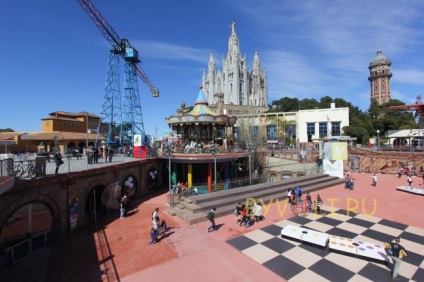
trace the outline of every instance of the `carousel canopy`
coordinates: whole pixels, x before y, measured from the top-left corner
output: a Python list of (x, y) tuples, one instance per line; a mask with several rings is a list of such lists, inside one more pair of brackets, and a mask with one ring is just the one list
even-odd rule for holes
[(205, 114), (213, 116), (217, 116), (217, 114), (208, 107), (208, 103), (207, 99), (206, 99), (202, 88), (200, 88), (198, 96), (195, 102), (195, 105), (192, 111), (188, 113), (188, 115), (197, 116)]
[(213, 124), (234, 125), (237, 121), (236, 117), (230, 116), (232, 117), (222, 114), (218, 114), (209, 108), (207, 99), (205, 97), (202, 87), (201, 87), (193, 108), (190, 112), (183, 114), (171, 116), (165, 119), (168, 125), (197, 124)]

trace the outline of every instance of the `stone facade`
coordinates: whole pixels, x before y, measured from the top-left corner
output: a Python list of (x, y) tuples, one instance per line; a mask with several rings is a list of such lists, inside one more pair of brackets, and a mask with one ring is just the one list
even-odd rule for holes
[(224, 94), (222, 95), (224, 105), (222, 114), (235, 115), (248, 112), (252, 113), (260, 111), (261, 112), (268, 110), (268, 95), (267, 76), (264, 70), (261, 69), (261, 64), (257, 50), (255, 50), (252, 69), (248, 72), (246, 57), (241, 57), (239, 39), (235, 31), (235, 23), (231, 25), (232, 31), (228, 41), (228, 50), (226, 58), (223, 59), (222, 70), (217, 70), (213, 53), (211, 53), (208, 65), (208, 69), (203, 72), (202, 83), (206, 98), (211, 106), (216, 106), (220, 99), (220, 94)]
[(370, 81), (370, 85), (371, 103), (374, 99), (378, 104), (382, 104), (390, 101), (391, 97), (390, 80), (392, 74), (390, 70), (391, 62), (387, 57), (383, 55), (381, 50), (378, 50), (376, 56), (372, 60), (369, 65), (370, 75), (367, 79)]
[[(78, 227), (90, 222), (91, 216), (90, 211), (87, 210), (90, 193), (97, 187), (101, 192), (110, 184), (117, 182), (123, 187), (126, 177), (132, 176), (137, 187), (134, 196), (136, 198), (146, 194), (155, 189), (162, 186), (167, 181), (166, 172), (162, 172), (163, 166), (163, 159), (144, 159), (131, 162), (66, 174), (44, 177), (28, 181), (22, 180), (16, 182), (14, 187), (0, 197), (0, 232), (2, 232), (9, 222), (14, 213), (24, 206), (31, 203), (38, 202), (42, 203), (48, 207), (51, 213), (53, 220), (53, 224), (51, 230), (51, 237), (53, 240), (61, 238), (69, 234), (70, 228), (70, 205), (76, 203), (77, 207), (78, 221)], [(153, 170), (157, 172), (155, 186), (150, 182), (149, 173)], [(96, 198), (99, 202), (102, 196), (99, 192)]]

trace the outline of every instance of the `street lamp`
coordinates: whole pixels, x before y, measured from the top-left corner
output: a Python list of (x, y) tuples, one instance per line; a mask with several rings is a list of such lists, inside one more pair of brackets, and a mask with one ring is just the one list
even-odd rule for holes
[(377, 149), (379, 152), (380, 146), (380, 137), (379, 139), (380, 130), (377, 129), (376, 133), (377, 131)]
[(167, 157), (168, 157), (169, 162), (168, 166), (169, 176), (169, 204), (171, 208), (173, 205), (172, 189), (171, 178), (171, 159), (173, 156), (173, 151), (171, 146), (170, 143), (168, 143), (165, 148), (165, 153), (163, 154)]
[(250, 143), (250, 141), (247, 145), (247, 152), (249, 155), (249, 185), (252, 185), (252, 181), (251, 170), (252, 172), (251, 163), (251, 155), (253, 151), (253, 144)]
[(214, 189), (216, 192), (217, 188), (217, 174), (216, 161), (216, 157), (219, 153), (219, 145), (214, 142), (213, 141), (211, 148), (211, 152), (214, 157)]

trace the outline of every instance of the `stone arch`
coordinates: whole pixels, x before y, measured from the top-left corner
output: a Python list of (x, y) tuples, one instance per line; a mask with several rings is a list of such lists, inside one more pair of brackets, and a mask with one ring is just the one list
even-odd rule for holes
[[(4, 205), (4, 209), (0, 210), (0, 235), (7, 223), (9, 218), (17, 211), (24, 206), (33, 203), (42, 203), (46, 205), (49, 209), (52, 215), (53, 219), (52, 228), (51, 226), (52, 241), (60, 237), (61, 229), (60, 231), (61, 222), (65, 219), (61, 219), (58, 204), (54, 199), (47, 195), (43, 194), (32, 194), (20, 201), (15, 201), (11, 200), (8, 204)], [(0, 247), (3, 248), (3, 246)]]
[(88, 190), (87, 196), (82, 204), (83, 204), (83, 214), (84, 216), (88, 216), (89, 219), (94, 219), (100, 216), (107, 214), (106, 206), (102, 200), (103, 196), (102, 198), (103, 193), (107, 186), (103, 185), (97, 185), (91, 187)]
[(67, 148), (72, 150), (76, 149), (76, 147), (75, 142), (71, 141), (67, 144)]
[[(98, 180), (100, 179), (96, 179), (90, 182), (82, 188), (79, 189), (78, 194), (78, 216), (79, 222), (81, 218), (81, 223), (88, 223), (89, 218), (91, 217), (87, 216), (86, 209), (86, 204), (89, 199), (90, 195), (90, 194), (94, 188), (102, 186), (105, 188), (111, 183), (107, 183), (105, 179)], [(102, 195), (98, 195), (99, 198)]]

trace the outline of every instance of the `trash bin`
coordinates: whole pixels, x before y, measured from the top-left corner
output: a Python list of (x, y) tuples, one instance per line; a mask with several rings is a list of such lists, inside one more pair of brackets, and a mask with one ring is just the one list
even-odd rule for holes
[(35, 160), (35, 163), (37, 176), (46, 176), (46, 165), (47, 157), (43, 156), (37, 156)]

